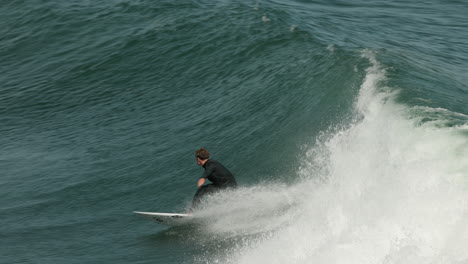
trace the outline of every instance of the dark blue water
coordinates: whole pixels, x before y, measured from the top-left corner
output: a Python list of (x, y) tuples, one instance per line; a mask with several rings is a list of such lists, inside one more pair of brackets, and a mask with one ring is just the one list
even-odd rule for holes
[[(0, 3), (0, 214), (0, 263), (439, 263), (461, 263), (468, 260), (467, 244), (468, 180), (468, 3), (461, 1), (237, 1), (13, 1)], [(195, 162), (192, 152), (202, 146), (233, 172), (241, 188), (207, 201), (198, 213), (206, 225), (183, 228), (169, 228), (138, 217), (132, 211), (184, 212), (196, 190), (196, 181), (203, 171)]]

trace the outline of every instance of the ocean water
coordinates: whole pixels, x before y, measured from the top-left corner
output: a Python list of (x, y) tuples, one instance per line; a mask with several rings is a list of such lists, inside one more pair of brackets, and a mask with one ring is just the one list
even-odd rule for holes
[[(468, 19), (467, 1), (193, 1), (137, 1), (117, 0), (95, 1), (25, 1), (2, 1), (0, 8), (0, 263), (398, 263), (468, 263)], [(241, 187), (208, 199), (197, 213), (205, 222), (197, 227), (173, 228), (153, 223), (135, 215), (131, 211), (184, 212), (196, 190), (196, 181), (203, 171), (195, 162), (192, 151), (205, 146), (215, 158), (232, 171)]]

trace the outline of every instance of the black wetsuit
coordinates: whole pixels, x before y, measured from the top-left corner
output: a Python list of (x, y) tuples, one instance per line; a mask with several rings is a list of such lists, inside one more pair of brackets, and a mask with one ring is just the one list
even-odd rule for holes
[(208, 160), (203, 166), (206, 170), (201, 178), (209, 179), (213, 184), (207, 184), (199, 187), (193, 199), (192, 204), (192, 208), (196, 207), (204, 195), (216, 192), (223, 189), (230, 188), (235, 188), (237, 185), (236, 181), (234, 177), (230, 171), (226, 169), (223, 165), (218, 162), (214, 160)]

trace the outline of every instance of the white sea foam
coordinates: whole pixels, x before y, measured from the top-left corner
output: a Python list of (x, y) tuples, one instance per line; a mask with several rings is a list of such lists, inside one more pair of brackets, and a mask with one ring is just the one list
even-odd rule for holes
[(382, 86), (386, 78), (385, 71), (371, 52), (365, 50), (364, 55), (371, 63), (355, 104), (357, 119), (345, 129), (337, 129), (330, 133), (324, 133), (303, 157), (302, 165), (297, 172), (301, 177), (300, 183), (290, 186), (277, 185), (252, 187), (225, 194), (221, 203), (201, 211), (206, 216), (212, 216), (213, 222), (206, 227), (210, 232), (219, 234), (252, 235), (228, 252), (221, 253), (215, 259), (224, 263), (408, 263), (468, 263), (468, 181), (468, 139), (465, 125), (447, 127), (435, 126), (432, 122), (418, 123), (407, 114), (413, 109), (394, 102), (395, 93)]

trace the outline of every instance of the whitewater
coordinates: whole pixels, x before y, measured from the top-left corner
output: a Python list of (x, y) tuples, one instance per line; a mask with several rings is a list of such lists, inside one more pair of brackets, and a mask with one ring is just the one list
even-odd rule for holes
[[(467, 180), (468, 140), (467, 116), (439, 108), (411, 107), (398, 103), (398, 88), (386, 86), (386, 69), (377, 61), (375, 52), (364, 50), (361, 55), (371, 62), (355, 102), (354, 117), (347, 123), (332, 127), (311, 142), (301, 157), (301, 165), (297, 170), (298, 179), (294, 184), (266, 183), (225, 194), (222, 198), (209, 201), (209, 206), (199, 213), (210, 220), (204, 231), (209, 232), (204, 239), (243, 237), (233, 240), (235, 245), (212, 256), (204, 256), (197, 260), (201, 263), (427, 263), (465, 263), (468, 258), (468, 228), (465, 220), (468, 215), (468, 184)], [(446, 126), (449, 117), (463, 125)]]

